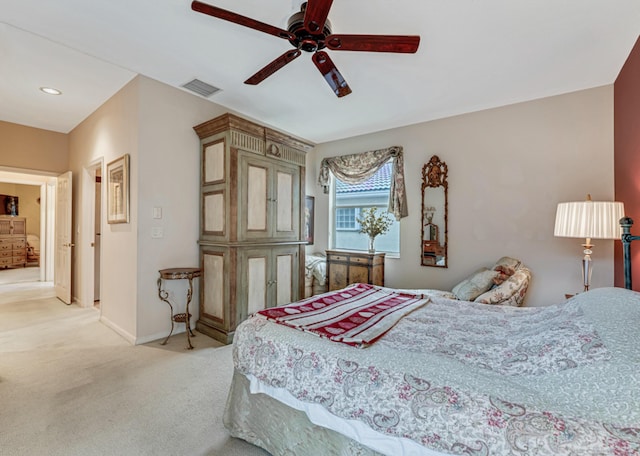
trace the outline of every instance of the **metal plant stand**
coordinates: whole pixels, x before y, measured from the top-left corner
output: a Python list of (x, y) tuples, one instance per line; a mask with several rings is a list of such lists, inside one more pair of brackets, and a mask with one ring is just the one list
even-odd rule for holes
[[(158, 271), (160, 275), (157, 281), (159, 298), (170, 306), (171, 314), (171, 330), (169, 334), (160, 345), (165, 345), (168, 341), (174, 330), (174, 323), (185, 323), (186, 327), (187, 341), (188, 342), (187, 349), (194, 349), (190, 338), (195, 336), (190, 327), (190, 321), (191, 315), (189, 312), (189, 305), (191, 301), (193, 292), (193, 279), (201, 276), (201, 270), (198, 268), (171, 268)], [(188, 280), (188, 286), (185, 310), (184, 313), (174, 313), (173, 306), (169, 300), (169, 293), (162, 288), (163, 280), (180, 280), (182, 279)]]

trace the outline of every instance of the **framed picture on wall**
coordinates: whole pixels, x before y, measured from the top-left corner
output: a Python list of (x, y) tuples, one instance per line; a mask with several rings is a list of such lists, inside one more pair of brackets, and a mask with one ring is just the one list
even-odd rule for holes
[(129, 155), (126, 154), (121, 157), (107, 164), (107, 222), (110, 224), (125, 223), (129, 223)]
[(314, 242), (314, 210), (315, 198), (311, 196), (306, 196), (305, 203), (304, 232), (303, 234), (307, 244), (312, 245)]
[(19, 215), (19, 196), (4, 195), (0, 195), (0, 200), (3, 204), (0, 205), (0, 215), (6, 215), (15, 216)]

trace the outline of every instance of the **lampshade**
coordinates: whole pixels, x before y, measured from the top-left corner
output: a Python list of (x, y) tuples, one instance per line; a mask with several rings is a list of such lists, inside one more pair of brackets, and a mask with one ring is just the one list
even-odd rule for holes
[(557, 207), (554, 235), (561, 237), (603, 239), (620, 239), (622, 233), (619, 221), (624, 215), (624, 206), (622, 202), (588, 201), (571, 202), (559, 203)]

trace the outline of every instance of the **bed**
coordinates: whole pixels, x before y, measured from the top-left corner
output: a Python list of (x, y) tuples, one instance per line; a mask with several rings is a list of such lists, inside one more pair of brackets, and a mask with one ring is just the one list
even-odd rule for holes
[(346, 289), (309, 298), (279, 310), (298, 319), (297, 312), (323, 300), (335, 300), (338, 294), (376, 293), (416, 304), (382, 335), (367, 340), (364, 349), (346, 338), (340, 341), (331, 340), (324, 326), (322, 334), (290, 328), (270, 315), (257, 314), (241, 324), (236, 332), (233, 351), (235, 370), (224, 418), (225, 425), (232, 435), (257, 445), (276, 455), (417, 455), (438, 456), (447, 454), (484, 455), (640, 455), (640, 294), (621, 288), (599, 288), (576, 296), (562, 303), (542, 308), (498, 306), (449, 299), (429, 290), (400, 290), (356, 284)]

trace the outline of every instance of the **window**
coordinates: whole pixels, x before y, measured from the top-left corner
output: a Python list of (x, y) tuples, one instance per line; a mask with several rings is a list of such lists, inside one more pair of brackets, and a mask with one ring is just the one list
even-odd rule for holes
[[(367, 181), (357, 184), (348, 184), (335, 178), (334, 195), (335, 206), (334, 211), (333, 248), (353, 250), (368, 250), (368, 235), (359, 232), (360, 227), (356, 220), (361, 210), (376, 206), (379, 211), (387, 211), (391, 181), (392, 161), (390, 160)], [(400, 225), (390, 213), (389, 217), (394, 221), (387, 234), (376, 237), (375, 245), (376, 251), (394, 254), (399, 254), (399, 241)]]
[(355, 208), (351, 207), (340, 207), (336, 209), (336, 230), (353, 230), (360, 229), (356, 221), (356, 217), (359, 215), (359, 211)]

